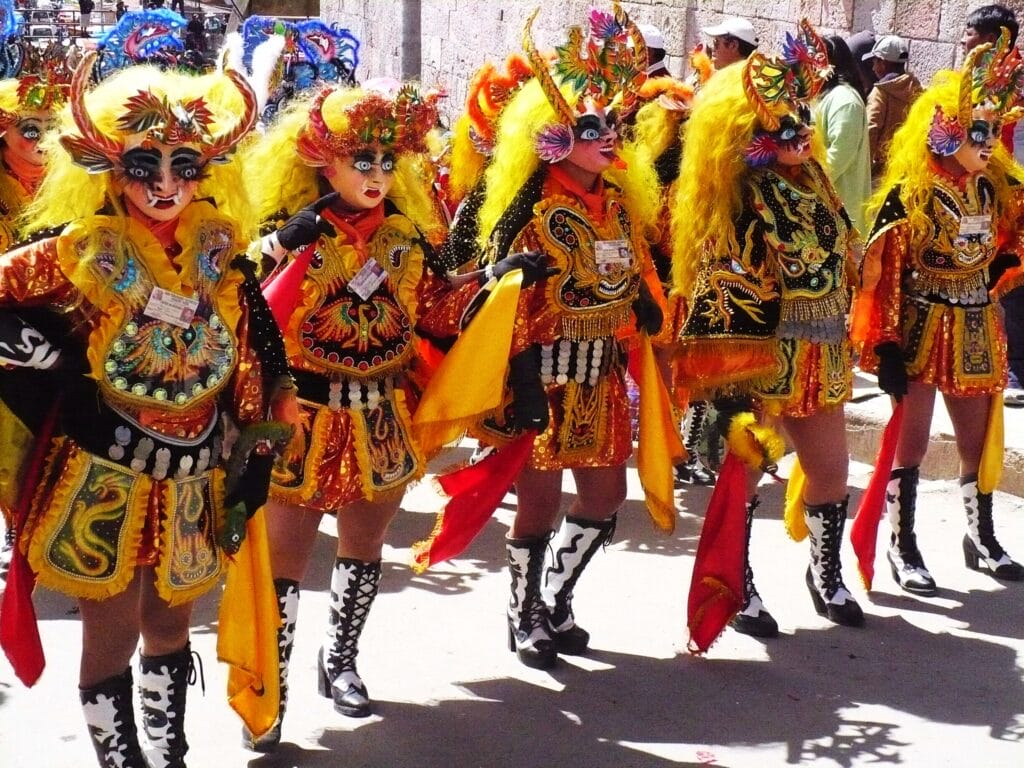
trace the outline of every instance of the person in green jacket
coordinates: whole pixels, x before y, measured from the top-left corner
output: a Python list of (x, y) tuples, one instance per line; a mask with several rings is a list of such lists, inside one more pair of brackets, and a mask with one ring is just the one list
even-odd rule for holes
[(871, 191), (870, 165), (865, 104), (855, 86), (858, 76), (847, 43), (839, 36), (825, 36), (824, 40), (833, 71), (823, 88), (815, 109), (815, 116), (826, 146), (828, 171), (837, 192), (852, 221), (859, 232), (864, 233), (864, 208)]

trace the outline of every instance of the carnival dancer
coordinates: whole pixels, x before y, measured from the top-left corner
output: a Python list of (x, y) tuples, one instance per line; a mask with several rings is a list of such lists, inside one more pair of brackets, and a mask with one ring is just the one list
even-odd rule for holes
[[(237, 168), (225, 157), (255, 123), (255, 98), (238, 74), (194, 78), (140, 66), (118, 74), (86, 93), (95, 55), (87, 54), (74, 75), (61, 145), (48, 153), (48, 172), (26, 215), (31, 230), (69, 221), (58, 234), (11, 251), (0, 259), (0, 306), (45, 306), (71, 315), (75, 331), (67, 346), (81, 348), (82, 372), (66, 365), (57, 429), (19, 541), (40, 584), (78, 598), (83, 628), (80, 699), (100, 766), (145, 766), (133, 716), (131, 658), (142, 636), (138, 683), (153, 766), (183, 766), (187, 746), (183, 726), (187, 683), (193, 659), (188, 640), (192, 601), (217, 586), (226, 555), (239, 547), (242, 521), (262, 503), (269, 481), (272, 441), (282, 435), (264, 420), (294, 395), (280, 338), (248, 262), (235, 256), (245, 250), (250, 215)], [(224, 416), (240, 426), (228, 473), (221, 458)]]
[[(41, 52), (10, 40), (4, 40), (0, 45), (5, 49), (0, 64), (10, 66), (0, 83), (0, 251), (6, 253), (18, 239), (18, 220), (26, 204), (35, 193), (45, 171), (45, 156), (40, 146), (45, 133), (53, 127), (56, 113), (65, 102), (71, 74), (57, 45), (53, 45)], [(41, 312), (0, 313), (0, 364), (23, 370), (0, 377), (0, 462), (0, 509), (5, 527), (4, 539), (0, 547), (0, 592), (3, 587), (13, 551), (15, 532), (12, 511), (22, 469), (32, 441), (32, 432), (21, 419), (33, 420), (20, 406), (28, 400), (31, 411), (44, 412), (47, 397), (44, 384), (48, 377), (35, 372), (55, 367), (60, 357), (60, 350), (47, 339), (59, 337), (59, 330)], [(8, 0), (0, 4), (0, 15), (13, 14), (13, 4)], [(16, 414), (5, 401), (9, 399), (15, 400)]]
[(997, 43), (972, 48), (960, 72), (941, 71), (912, 107), (905, 124), (893, 137), (883, 182), (870, 207), (874, 222), (862, 271), (862, 292), (856, 307), (854, 334), (863, 345), (861, 367), (877, 373), (880, 388), (902, 402), (904, 412), (886, 496), (886, 507), (892, 530), (887, 556), (894, 579), (904, 591), (924, 595), (936, 594), (936, 583), (923, 562), (914, 531), (919, 468), (927, 450), (936, 391), (941, 392), (953, 423), (960, 463), (960, 484), (967, 517), (967, 532), (962, 542), (966, 566), (1005, 580), (1024, 581), (1024, 567), (1012, 559), (1000, 545), (993, 531), (992, 498), (1002, 464), (1001, 394), (1007, 380), (1006, 338), (994, 298), (1021, 282), (1019, 275), (998, 280), (1018, 260), (1020, 207), (1016, 190), (1024, 176), (998, 139), (1002, 127), (1021, 117), (1020, 91), (1024, 78), (1024, 64), (1005, 31)]
[[(742, 442), (754, 428), (752, 410), (757, 409), (780, 425), (794, 446), (806, 476), (801, 512), (810, 534), (811, 556), (805, 579), (817, 612), (834, 622), (855, 627), (863, 623), (862, 611), (843, 582), (840, 567), (840, 545), (847, 512), (847, 453), (843, 404), (849, 398), (852, 384), (850, 352), (844, 324), (849, 301), (847, 271), (853, 236), (850, 221), (821, 165), (822, 147), (813, 135), (808, 107), (827, 73), (827, 58), (822, 41), (805, 19), (796, 36), (788, 35), (781, 57), (754, 53), (744, 62), (721, 69), (703, 87), (686, 124), (684, 157), (673, 207), (675, 289), (688, 299), (689, 314), (680, 334), (680, 366), (695, 388), (715, 397), (730, 453), (755, 467), (755, 477), (782, 452), (777, 442), (755, 437), (752, 455)], [(765, 609), (754, 584), (749, 561), (749, 534), (758, 500), (756, 493), (747, 496), (742, 595), (731, 594), (737, 585), (727, 582), (730, 600), (737, 599), (747, 634), (775, 636), (778, 624)], [(713, 627), (701, 638), (690, 624), (694, 642), (704, 650), (722, 627)], [(709, 540), (710, 507), (702, 536)], [(763, 457), (758, 442), (769, 443)]]
[[(593, 555), (611, 539), (617, 510), (626, 496), (626, 461), (633, 447), (624, 380), (626, 352), (618, 337), (635, 336), (637, 325), (647, 334), (657, 334), (662, 322), (661, 289), (647, 249), (643, 224), (657, 211), (657, 183), (652, 169), (631, 168), (619, 177), (627, 187), (619, 190), (606, 177), (618, 160), (617, 121), (632, 111), (647, 67), (643, 38), (617, 5), (614, 14), (591, 10), (587, 31), (574, 27), (552, 63), (533, 47), (530, 30), (536, 11), (527, 24), (524, 42), (533, 75), (502, 108), (478, 212), (478, 244), (488, 271), (499, 274), (525, 252), (544, 256), (544, 273), (524, 275), (510, 335), (508, 374), (497, 383), (508, 392), (494, 415), (478, 423), (470, 433), (502, 454), (519, 432), (531, 440), (523, 455), (525, 465), (515, 478), (518, 508), (506, 543), (512, 583), (507, 613), (509, 648), (528, 666), (546, 668), (555, 663), (558, 653), (581, 654), (588, 650), (589, 634), (576, 624), (572, 607), (573, 590)], [(552, 547), (554, 557), (545, 571), (545, 558), (561, 502), (562, 473), (571, 468), (579, 492)], [(671, 466), (665, 457), (664, 477), (667, 487), (652, 510), (662, 528), (672, 527)], [(429, 541), (420, 548), (428, 565), (434, 545)], [(436, 530), (443, 536), (450, 522), (442, 518)], [(482, 319), (482, 312), (469, 323), (469, 333)], [(417, 421), (431, 394), (427, 391)], [(661, 386), (654, 370), (652, 386)], [(462, 336), (449, 356), (457, 354)]]
[(283, 222), (261, 240), (265, 260), (282, 265), (265, 290), (284, 333), (289, 363), (298, 383), (304, 431), (274, 472), (268, 516), (272, 563), (283, 622), (280, 637), (282, 694), (279, 724), (263, 740), (242, 739), (256, 751), (272, 751), (278, 744), (301, 583), (305, 575), (321, 517), (326, 513), (336, 517), (338, 540), (331, 580), (331, 601), (325, 640), (318, 657), (319, 692), (343, 715), (362, 718), (371, 714), (371, 699), (356, 667), (359, 639), (378, 590), (383, 542), (408, 484), (423, 474), (427, 458), (410, 432), (411, 394), (407, 380), (416, 362), (416, 326), (433, 292), (448, 290), (443, 271), (430, 269), (433, 247), (445, 234), (430, 195), (430, 160), (424, 138), (437, 121), (436, 97), (406, 83), (396, 89), (328, 89), (295, 101), (279, 114), (270, 130), (245, 158), (263, 218)]

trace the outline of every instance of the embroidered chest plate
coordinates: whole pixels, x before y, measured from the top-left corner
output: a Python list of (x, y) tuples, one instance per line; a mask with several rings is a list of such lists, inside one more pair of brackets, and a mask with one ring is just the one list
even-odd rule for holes
[(806, 188), (800, 188), (778, 175), (767, 171), (751, 188), (754, 209), (765, 224), (765, 239), (769, 254), (774, 253), (777, 265), (776, 276), (780, 283), (782, 300), (812, 300), (824, 298), (845, 286), (845, 265), (850, 235), (849, 227), (840, 211), (839, 202), (825, 180), (814, 170)]
[(996, 249), (995, 190), (991, 180), (980, 174), (972, 183), (968, 183), (963, 192), (936, 179), (932, 201), (934, 236), (928, 248), (924, 249), (916, 260), (915, 268), (936, 277), (956, 277), (971, 272), (983, 270), (994, 258)]
[(632, 301), (636, 298), (641, 277), (642, 264), (633, 244), (631, 223), (625, 209), (616, 201), (610, 201), (604, 225), (597, 227), (567, 199), (555, 198), (538, 204), (540, 216), (538, 230), (545, 252), (552, 257), (559, 274), (547, 280), (549, 299), (562, 316), (562, 330), (565, 337), (577, 339), (599, 338), (613, 334), (627, 319)]
[[(410, 274), (412, 248), (419, 248), (401, 228), (386, 221), (376, 231), (367, 245), (365, 257), (347, 242), (322, 238), (306, 277), (315, 284), (321, 297), (298, 325), (298, 339), (304, 358), (318, 368), (348, 376), (382, 376), (403, 365), (412, 353), (414, 310), (404, 289), (418, 282), (418, 276)], [(384, 280), (365, 300), (348, 287), (350, 282), (371, 259), (383, 270)]]
[[(199, 227), (192, 245), (192, 298), (198, 301), (194, 314), (184, 327), (146, 315), (145, 308), (157, 282), (148, 266), (147, 255), (136, 244), (125, 238), (118, 249), (115, 232), (101, 228), (94, 234), (98, 241), (93, 268), (99, 280), (107, 284), (124, 310), (123, 319), (106, 341), (102, 354), (101, 387), (118, 400), (126, 401), (135, 406), (180, 409), (190, 407), (214, 397), (225, 385), (236, 363), (238, 352), (233, 333), (226, 325), (218, 304), (217, 290), (224, 276), (223, 271), (232, 254), (232, 231), (215, 220)], [(88, 238), (77, 243), (78, 252), (85, 257)], [(164, 254), (149, 254), (150, 259), (166, 259)], [(187, 253), (177, 260), (183, 264), (189, 259)]]

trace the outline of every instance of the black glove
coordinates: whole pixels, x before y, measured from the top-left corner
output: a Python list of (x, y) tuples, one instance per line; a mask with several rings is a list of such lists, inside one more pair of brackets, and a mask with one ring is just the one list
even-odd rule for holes
[(637, 297), (631, 305), (636, 318), (636, 326), (638, 330), (644, 331), (650, 336), (656, 335), (661, 329), (663, 321), (663, 314), (661, 308), (654, 299), (647, 284), (641, 280)]
[(987, 286), (990, 289), (994, 287), (1005, 272), (1009, 269), (1020, 266), (1021, 260), (1017, 254), (1009, 252), (999, 252), (990, 264), (988, 268), (988, 274), (989, 274)]
[(493, 265), (492, 270), (493, 276), (499, 279), (505, 274), (515, 269), (522, 269), (523, 277), (521, 287), (526, 288), (543, 279), (557, 274), (559, 270), (548, 265), (549, 260), (546, 254), (540, 252), (532, 251), (511, 254)]
[(886, 393), (890, 395), (898, 402), (908, 393), (908, 378), (901, 348), (896, 342), (889, 341), (875, 346), (874, 351), (879, 360), (877, 377), (879, 387)]
[(290, 252), (315, 242), (321, 234), (334, 236), (334, 229), (328, 222), (319, 216), (320, 212), (334, 203), (339, 197), (338, 192), (333, 192), (320, 198), (313, 204), (302, 209), (286, 221), (276, 232), (278, 243)]
[(514, 428), (520, 430), (535, 429), (539, 432), (543, 432), (549, 424), (548, 400), (540, 375), (540, 347), (534, 346), (516, 355), (510, 361), (510, 369), (508, 381), (512, 394), (512, 400), (508, 422)]

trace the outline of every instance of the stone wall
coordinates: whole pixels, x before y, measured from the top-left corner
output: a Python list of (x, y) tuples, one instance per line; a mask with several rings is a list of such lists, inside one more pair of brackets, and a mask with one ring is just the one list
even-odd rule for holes
[[(472, 73), (487, 58), (500, 61), (511, 51), (520, 50), (523, 24), (529, 13), (539, 5), (543, 6), (535, 26), (535, 41), (543, 51), (562, 41), (566, 26), (583, 23), (590, 5), (604, 5), (600, 0), (561, 0), (557, 2), (531, 0), (321, 0), (321, 12), (324, 20), (341, 22), (363, 41), (360, 77), (417, 77), (425, 83), (444, 86), (450, 94), (446, 107), (450, 113), (460, 112)], [(659, 26), (665, 35), (670, 71), (682, 75), (686, 54), (700, 38), (700, 28), (715, 23), (724, 16), (738, 15), (750, 18), (762, 41), (761, 49), (777, 49), (783, 36), (804, 15), (824, 33), (846, 34), (870, 28), (876, 35), (897, 34), (910, 39), (911, 68), (925, 84), (936, 70), (957, 65), (960, 55), (959, 41), (967, 14), (973, 8), (986, 4), (985, 0), (636, 0), (622, 4), (635, 20)], [(1023, 20), (1024, 0), (1004, 0)]]

